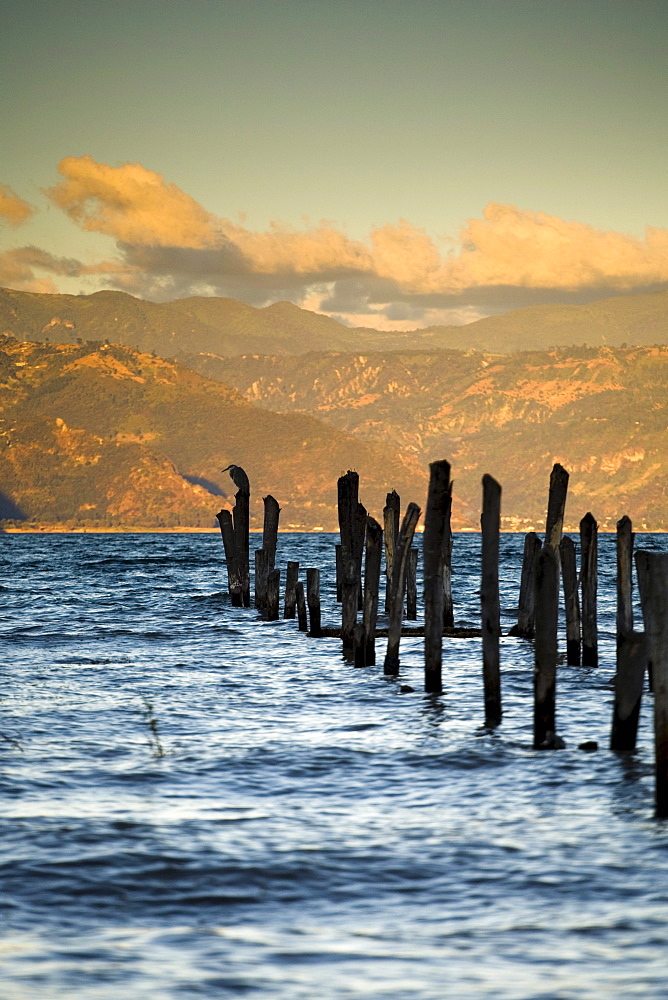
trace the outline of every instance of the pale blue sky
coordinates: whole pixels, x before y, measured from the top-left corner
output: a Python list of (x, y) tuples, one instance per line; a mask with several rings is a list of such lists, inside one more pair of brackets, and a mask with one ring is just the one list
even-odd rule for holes
[[(187, 2), (134, 2), (5, 0), (1, 33), (0, 182), (39, 209), (23, 226), (0, 228), (0, 251), (28, 244), (88, 263), (117, 253), (112, 236), (84, 231), (41, 193), (60, 179), (56, 166), (63, 157), (88, 155), (103, 164), (139, 163), (179, 187), (210, 213), (262, 232), (275, 221), (298, 227), (330, 219), (349, 239), (365, 241), (372, 229), (405, 220), (456, 249), (461, 229), (493, 202), (643, 239), (646, 226), (667, 227), (666, 166), (668, 103), (665, 47), (668, 36), (668, 5), (653, 0), (554, 2), (544, 0), (365, 2), (191, 0)], [(53, 278), (63, 290), (92, 290), (103, 279)]]

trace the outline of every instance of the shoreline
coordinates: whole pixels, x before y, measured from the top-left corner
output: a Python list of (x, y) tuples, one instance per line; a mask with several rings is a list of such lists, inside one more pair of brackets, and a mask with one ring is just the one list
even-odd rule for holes
[[(119, 526), (113, 527), (70, 527), (48, 524), (22, 527), (12, 526), (0, 527), (0, 535), (21, 534), (215, 534), (220, 534), (218, 527), (211, 528), (182, 526), (172, 527)], [(338, 529), (327, 530), (318, 528), (301, 528), (279, 529), (278, 534), (338, 534)], [(542, 526), (517, 530), (501, 530), (500, 535), (524, 535), (529, 531), (545, 532)], [(668, 529), (639, 528), (634, 531), (634, 535), (663, 534), (668, 533)], [(453, 530), (453, 534), (481, 534), (480, 529), (466, 527)], [(579, 527), (563, 527), (564, 534), (579, 534)], [(616, 534), (615, 529), (598, 527), (598, 534)], [(250, 535), (262, 536), (262, 529), (251, 529)], [(423, 527), (421, 524), (416, 530), (416, 534), (423, 534)]]

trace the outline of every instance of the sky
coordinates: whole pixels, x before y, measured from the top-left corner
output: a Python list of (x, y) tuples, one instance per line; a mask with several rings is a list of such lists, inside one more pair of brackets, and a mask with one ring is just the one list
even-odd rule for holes
[(467, 321), (539, 302), (584, 302), (607, 296), (668, 288), (668, 60), (668, 4), (663, 0), (354, 0), (142, 0), (58, 0), (4, 0), (0, 44), (0, 285), (30, 291), (84, 294), (111, 287), (159, 302), (193, 294), (233, 296), (257, 307), (285, 299), (356, 325), (396, 330)]

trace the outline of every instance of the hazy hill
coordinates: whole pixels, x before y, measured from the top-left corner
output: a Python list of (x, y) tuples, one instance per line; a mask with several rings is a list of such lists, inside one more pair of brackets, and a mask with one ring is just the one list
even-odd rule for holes
[(488, 471), (503, 484), (503, 524), (508, 528), (540, 527), (544, 521), (547, 483), (552, 464), (558, 460), (572, 473), (567, 518), (573, 528), (588, 509), (609, 528), (626, 512), (639, 528), (668, 529), (668, 347), (630, 348), (564, 348), (507, 355), (453, 352), (390, 352), (383, 354), (309, 355), (298, 358), (256, 357), (200, 360), (209, 376), (222, 377), (255, 403), (277, 411), (309, 413), (346, 432), (383, 444), (387, 451), (413, 456), (424, 464), (442, 457), (451, 461), (456, 485), (452, 512), (459, 526), (478, 527), (481, 475)]
[(248, 354), (301, 354), (313, 351), (379, 351), (433, 349), (483, 350), (501, 353), (569, 344), (607, 345), (668, 343), (668, 292), (621, 296), (579, 306), (544, 305), (528, 307), (461, 326), (439, 326), (404, 334), (349, 328), (329, 317), (318, 315), (284, 301), (259, 309), (229, 298), (191, 297), (168, 303), (148, 302), (118, 291), (102, 291), (86, 296), (39, 294), (0, 289), (0, 330), (19, 339), (60, 343), (91, 341), (122, 343), (169, 358), (206, 352), (224, 357)]
[(215, 514), (235, 488), (221, 469), (232, 462), (245, 466), (253, 486), (252, 512), (256, 528), (262, 524), (261, 496), (271, 492), (281, 503), (283, 528), (336, 527), (336, 479), (349, 467), (360, 471), (363, 501), (379, 514), (389, 488), (423, 495), (426, 476), (416, 463), (330, 427), (307, 415), (270, 413), (247, 402), (236, 391), (165, 360), (120, 346), (44, 345), (1, 338), (0, 355), (0, 516), (38, 521), (120, 525), (215, 525)]

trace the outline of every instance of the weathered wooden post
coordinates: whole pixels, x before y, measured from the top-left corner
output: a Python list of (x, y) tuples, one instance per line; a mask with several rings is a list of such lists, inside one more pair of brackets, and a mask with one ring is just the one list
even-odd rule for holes
[(628, 633), (622, 637), (617, 647), (617, 670), (615, 678), (615, 692), (610, 747), (612, 751), (631, 751), (635, 750), (645, 671), (647, 666), (647, 647), (645, 633)]
[(268, 553), (267, 558), (268, 571), (274, 569), (275, 565), (280, 509), (279, 504), (273, 496), (269, 495), (263, 499), (264, 509), (263, 540), (263, 549)]
[(317, 568), (308, 568), (306, 572), (307, 580), (307, 601), (308, 605), (310, 626), (309, 633), (312, 637), (322, 637), (321, 620), (320, 589), (320, 570)]
[(363, 667), (367, 666), (366, 657), (366, 648), (364, 626), (362, 622), (358, 622), (353, 629), (353, 658), (355, 667)]
[(367, 516), (367, 511), (363, 504), (358, 502), (355, 513), (354, 530), (353, 536), (354, 544), (354, 554), (353, 552), (358, 583), (358, 610), (363, 610), (363, 604), (362, 567), (364, 557), (365, 539)]
[(658, 818), (668, 818), (668, 554), (638, 550), (635, 558), (648, 653), (653, 673), (656, 780), (656, 814)]
[(296, 585), (298, 581), (299, 565), (299, 561), (287, 561), (284, 607), (284, 619), (294, 619), (296, 615)]
[(430, 693), (442, 693), (442, 648), (444, 589), (443, 583), (444, 549), (449, 544), (447, 511), (451, 495), (450, 464), (444, 460), (430, 463), (430, 478), (426, 508), (423, 538), (423, 566), (425, 633), (425, 692)]
[(336, 600), (340, 603), (342, 599), (342, 579), (343, 575), (342, 560), (342, 552), (343, 548), (340, 543), (335, 545), (336, 588)]
[(539, 536), (534, 532), (530, 532), (525, 535), (518, 606), (518, 623), (510, 629), (509, 635), (530, 639), (534, 639), (535, 629), (534, 609), (535, 605), (535, 565), (538, 554), (541, 548), (541, 542)]
[(270, 569), (268, 562), (268, 552), (262, 548), (254, 552), (255, 567), (254, 586), (254, 599), (255, 607), (260, 610), (266, 610), (267, 602), (267, 582)]
[(250, 508), (250, 493), (244, 489), (239, 489), (235, 496), (235, 504), (233, 512), (233, 523), (236, 549), (242, 589), (242, 602), (244, 607), (250, 607), (250, 569), (249, 558)]
[(405, 587), (406, 571), (415, 528), (420, 515), (420, 509), (415, 503), (410, 503), (403, 518), (393, 557), (392, 576), (392, 587), (387, 650), (384, 663), (384, 674), (389, 675), (397, 675), (399, 668), (399, 650), (403, 613), (403, 598)]
[(454, 610), (452, 592), (452, 564), (453, 536), (451, 528), (452, 496), (453, 483), (451, 479), (449, 483), (445, 509), (446, 522), (442, 555), (443, 563), (443, 590), (444, 594), (443, 605), (443, 629), (454, 629)]
[(616, 617), (617, 647), (619, 648), (625, 637), (630, 636), (633, 630), (632, 574), (634, 537), (631, 520), (625, 514), (616, 524), (617, 586), (617, 602)]
[(534, 749), (554, 749), (561, 744), (556, 735), (556, 668), (557, 662), (558, 590), (559, 572), (558, 555), (552, 546), (544, 545), (536, 559), (535, 632), (534, 713)]
[(555, 463), (551, 471), (548, 500), (545, 537), (545, 544), (551, 547), (558, 553), (559, 545), (562, 533), (569, 477), (568, 473), (559, 463)]
[(566, 625), (567, 663), (578, 667), (581, 663), (581, 630), (578, 579), (577, 575), (575, 546), (573, 541), (569, 536), (563, 535), (559, 546), (561, 561)]
[(276, 568), (270, 571), (267, 577), (266, 606), (267, 616), (267, 620), (271, 621), (275, 621), (279, 619), (280, 570)]
[(231, 597), (231, 605), (238, 608), (243, 605), (241, 580), (236, 548), (232, 516), (230, 510), (222, 509), (216, 516), (219, 523), (224, 547), (228, 576), (228, 591)]
[(355, 551), (354, 540), (354, 528), (357, 512), (359, 485), (359, 474), (349, 469), (346, 474), (340, 477), (337, 482), (337, 503), (340, 539), (341, 545), (351, 554)]
[(583, 641), (582, 656), (582, 666), (598, 666), (597, 600), (597, 522), (589, 511), (580, 522), (581, 558), (582, 612), (582, 637)]
[(307, 611), (304, 590), (304, 586), (302, 582), (298, 581), (295, 587), (295, 592), (297, 609), (298, 625), (298, 630), (302, 632), (308, 632)]
[(368, 515), (366, 531), (366, 550), (364, 580), (364, 606), (363, 619), (365, 642), (365, 665), (375, 665), (375, 641), (379, 595), (382, 548), (382, 529), (379, 523), (372, 517)]
[(481, 604), (485, 726), (494, 727), (501, 723), (502, 712), (499, 643), (500, 629), (499, 567), (499, 546), (501, 495), (501, 486), (492, 476), (485, 474), (482, 479), (483, 493), (483, 506), (481, 518), (482, 551)]
[(417, 569), (419, 552), (417, 548), (413, 547), (410, 551), (407, 569), (406, 592), (406, 618), (409, 620), (417, 620)]
[(353, 633), (357, 620), (359, 578), (357, 572), (356, 561), (352, 554), (348, 553), (344, 547), (342, 555), (343, 570), (342, 587), (342, 645), (344, 654), (352, 654), (354, 646), (353, 639)]
[(400, 511), (400, 497), (394, 490), (386, 495), (386, 504), (383, 510), (383, 520), (385, 551), (386, 586), (385, 593), (385, 613), (389, 614), (391, 601), (392, 585), (391, 579), (394, 551), (399, 531)]

